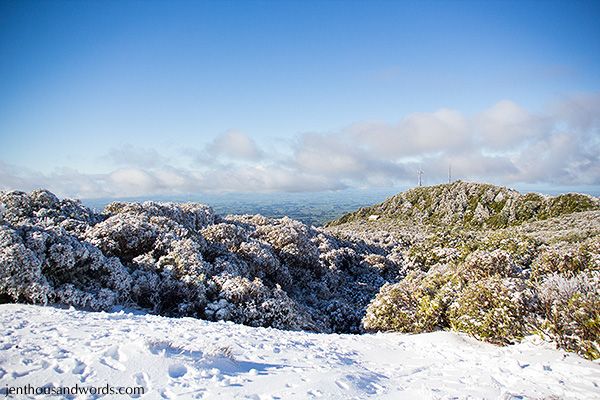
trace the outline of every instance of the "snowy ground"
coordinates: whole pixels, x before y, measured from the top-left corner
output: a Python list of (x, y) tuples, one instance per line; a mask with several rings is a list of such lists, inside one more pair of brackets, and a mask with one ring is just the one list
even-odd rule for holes
[(387, 399), (488, 398), (493, 399), (600, 398), (600, 365), (529, 340), (519, 345), (502, 348), (479, 342), (460, 334), (441, 332), (417, 335), (383, 334), (361, 336), (317, 334), (248, 327), (229, 323), (215, 323), (187, 318), (179, 319), (123, 313), (94, 313), (35, 306), (7, 304), (0, 306), (1, 334), (0, 343), (0, 388), (29, 385), (38, 386), (106, 385), (119, 386), (143, 385), (147, 390), (144, 399), (178, 398), (241, 399), (300, 399), (311, 398), (334, 399), (368, 398)]

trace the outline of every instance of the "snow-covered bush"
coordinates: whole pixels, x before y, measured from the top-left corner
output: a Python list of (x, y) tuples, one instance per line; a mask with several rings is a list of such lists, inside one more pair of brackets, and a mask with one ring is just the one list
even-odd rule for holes
[(118, 257), (126, 260), (130, 260), (138, 256), (151, 251), (154, 247), (155, 242), (159, 235), (156, 228), (145, 215), (124, 213), (114, 215), (90, 228), (86, 233), (86, 239), (91, 243), (101, 249), (105, 254)]
[(255, 236), (259, 239), (269, 243), (275, 250), (280, 259), (287, 265), (293, 278), (297, 280), (303, 280), (311, 278), (314, 274), (317, 277), (322, 273), (319, 258), (319, 252), (318, 245), (311, 240), (316, 237), (316, 232), (311, 228), (297, 221), (285, 217), (281, 219), (273, 221), (271, 224), (258, 226), (256, 228)]
[(557, 274), (548, 275), (540, 285), (538, 293), (543, 312), (546, 319), (543, 327), (557, 343), (561, 347), (571, 351), (575, 351), (582, 355), (591, 359), (600, 358), (600, 271), (585, 271), (572, 276), (567, 277)]
[(27, 248), (23, 242), (22, 237), (15, 231), (5, 226), (0, 225), (0, 297), (5, 301), (26, 302), (31, 303), (44, 304), (48, 302), (48, 296), (52, 289), (50, 285), (42, 273), (42, 263), (33, 250)]
[(218, 223), (220, 224), (211, 225), (203, 229), (201, 232), (204, 238), (210, 243), (220, 245), (219, 252), (234, 251), (238, 250), (241, 244), (248, 240), (248, 234), (244, 229), (236, 225), (227, 223)]
[(522, 268), (528, 268), (538, 253), (541, 243), (539, 240), (523, 234), (516, 234), (510, 231), (503, 230), (490, 233), (477, 240), (476, 245), (478, 249), (490, 252), (497, 250), (502, 250), (508, 253), (516, 265)]
[(479, 339), (499, 344), (506, 344), (522, 337), (527, 333), (528, 303), (527, 289), (524, 285), (524, 281), (520, 279), (502, 278), (498, 275), (473, 281), (463, 290), (458, 298), (450, 305), (448, 315), (450, 325), (453, 329), (467, 333)]
[(113, 291), (105, 288), (89, 291), (85, 291), (77, 288), (71, 284), (64, 284), (54, 289), (52, 296), (53, 303), (65, 304), (71, 306), (83, 309), (96, 311), (101, 310), (108, 310), (118, 302), (117, 294)]
[[(129, 295), (131, 280), (129, 273), (116, 258), (107, 258), (96, 248), (88, 243), (80, 241), (60, 228), (41, 229), (27, 226), (17, 231), (6, 227), (0, 227), (0, 264), (2, 268), (2, 283), (0, 292), (14, 301), (24, 301), (36, 303), (61, 303), (86, 307), (96, 310), (109, 308), (119, 301), (124, 301)], [(90, 299), (95, 296), (99, 299), (94, 301)]]
[(448, 307), (458, 295), (461, 284), (450, 271), (448, 267), (440, 265), (426, 274), (421, 271), (412, 271), (404, 280), (392, 285), (384, 285), (368, 307), (363, 322), (364, 329), (368, 331), (392, 331), (417, 333), (430, 331), (447, 326), (446, 315)]
[(520, 270), (513, 261), (509, 253), (503, 250), (495, 250), (490, 252), (479, 250), (469, 254), (463, 263), (458, 264), (455, 270), (459, 277), (468, 282), (475, 281), (493, 276), (506, 277), (517, 276)]
[(463, 259), (472, 250), (465, 246), (472, 242), (473, 238), (466, 232), (462, 231), (457, 231), (441, 230), (431, 235), (426, 238), (426, 239), (411, 246), (406, 254), (406, 264), (410, 270), (419, 269), (426, 271), (436, 264), (447, 264), (457, 262)]
[(556, 273), (563, 275), (574, 276), (580, 271), (589, 270), (600, 270), (600, 237), (596, 237), (578, 246), (570, 246), (566, 248), (549, 248), (539, 254), (532, 264), (532, 279), (538, 280), (543, 279), (543, 275), (550, 275)]
[(310, 327), (310, 318), (298, 308), (294, 301), (290, 299), (284, 291), (278, 286), (274, 288), (268, 288), (258, 279), (250, 280), (243, 277), (222, 276), (215, 279), (219, 298), (206, 306), (206, 317), (215, 320), (229, 320), (239, 323), (255, 326), (273, 327), (283, 329), (298, 329)]
[(109, 215), (126, 214), (144, 215), (149, 218), (152, 217), (162, 217), (172, 221), (191, 231), (198, 231), (214, 223), (216, 216), (211, 208), (205, 205), (194, 203), (183, 203), (179, 204), (166, 202), (160, 203), (148, 201), (141, 203), (132, 203), (114, 202), (106, 206), (105, 213)]
[(92, 224), (98, 222), (101, 218), (82, 205), (80, 202), (68, 199), (60, 200), (53, 194), (45, 190), (37, 190), (29, 194), (18, 191), (0, 192), (0, 202), (5, 205), (4, 220), (9, 223), (15, 225), (22, 225), (27, 224), (31, 225), (44, 224), (59, 224), (67, 220), (82, 222), (86, 224)]
[(389, 284), (385, 284), (375, 298), (369, 305), (363, 321), (363, 326), (366, 331), (386, 331), (409, 332), (420, 332), (420, 324), (416, 317), (416, 313), (418, 305), (418, 301), (415, 297), (408, 278), (394, 285)]

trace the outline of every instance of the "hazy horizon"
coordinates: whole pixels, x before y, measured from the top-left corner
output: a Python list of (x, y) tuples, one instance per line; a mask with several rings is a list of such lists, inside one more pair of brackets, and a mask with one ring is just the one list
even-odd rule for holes
[(0, 10), (0, 190), (46, 188), (61, 196), (87, 199), (172, 197), (203, 193), (228, 196), (222, 193), (305, 193), (326, 197), (327, 192), (342, 197), (347, 189), (394, 193), (415, 185), (419, 168), (424, 171), (425, 184), (444, 183), (451, 166), (453, 179), (487, 182), (527, 191), (600, 193), (600, 50), (600, 2), (511, 1), (497, 2), (386, 2), (249, 1), (199, 2), (173, 1), (63, 2), (3, 1)]

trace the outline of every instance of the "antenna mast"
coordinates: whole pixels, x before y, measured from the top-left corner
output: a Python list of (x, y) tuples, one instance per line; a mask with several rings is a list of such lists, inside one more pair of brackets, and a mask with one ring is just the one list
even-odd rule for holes
[(418, 172), (417, 170), (418, 178), (418, 186), (421, 187), (422, 185), (422, 176), (424, 172), (423, 172), (421, 168), (419, 168)]
[(448, 169), (448, 183), (451, 183), (451, 164), (449, 164)]

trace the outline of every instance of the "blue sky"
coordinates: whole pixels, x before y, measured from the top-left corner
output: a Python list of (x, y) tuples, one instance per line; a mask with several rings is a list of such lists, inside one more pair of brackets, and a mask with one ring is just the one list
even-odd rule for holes
[(444, 180), (449, 163), (459, 178), (511, 185), (531, 185), (548, 188), (569, 185), (596, 190), (600, 185), (600, 6), (600, 2), (337, 1), (265, 2), (121, 1), (93, 2), (56, 1), (36, 2), (3, 0), (0, 5), (0, 188), (28, 190), (42, 185), (60, 194), (90, 197), (221, 191), (307, 191), (396, 186), (414, 181), (415, 170), (422, 166), (430, 184)]

